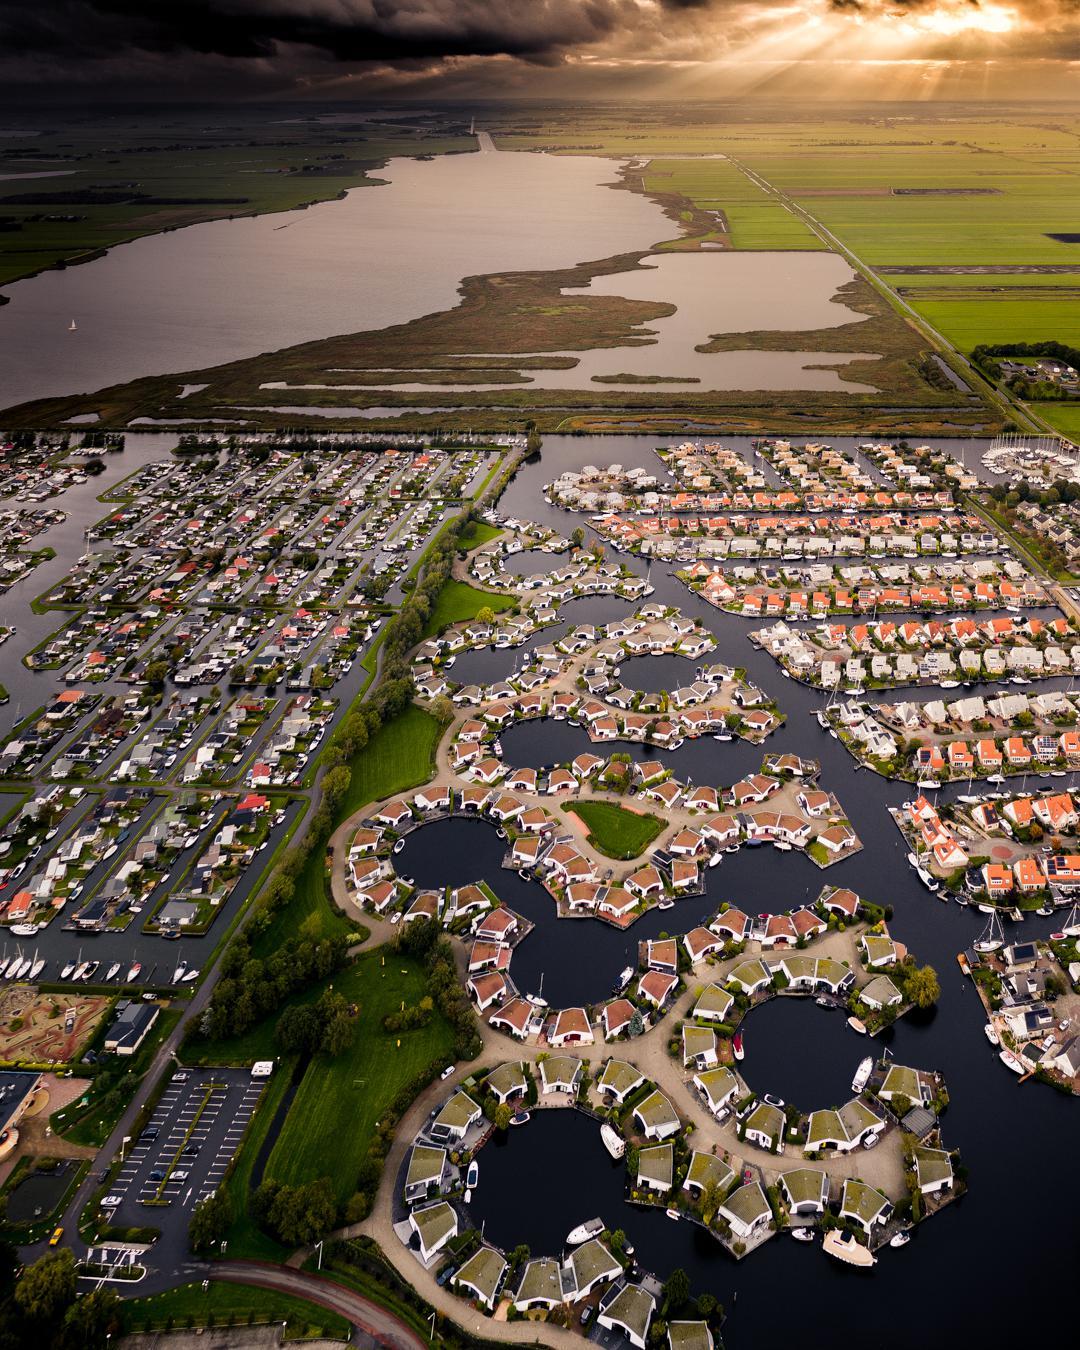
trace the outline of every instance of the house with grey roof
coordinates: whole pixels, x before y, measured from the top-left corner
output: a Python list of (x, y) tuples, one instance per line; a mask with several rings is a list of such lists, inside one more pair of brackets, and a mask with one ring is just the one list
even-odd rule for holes
[(877, 975), (858, 991), (857, 995), (860, 1001), (875, 1010), (885, 1007), (900, 1005), (903, 1001), (902, 994), (890, 977), (886, 975)]
[(918, 1187), (922, 1195), (941, 1193), (952, 1188), (954, 1177), (952, 1162), (948, 1153), (943, 1150), (920, 1146), (914, 1150), (913, 1159)]
[(485, 1081), (485, 1087), (490, 1090), (501, 1104), (514, 1096), (524, 1095), (528, 1088), (528, 1079), (522, 1062), (508, 1062), (498, 1066), (490, 1073)]
[[(568, 1293), (568, 1301), (576, 1302), (586, 1297), (599, 1285), (622, 1275), (622, 1265), (605, 1244), (595, 1238), (573, 1249), (563, 1271), (563, 1290)], [(572, 1280), (567, 1280), (568, 1273), (572, 1275)]]
[(712, 1113), (719, 1117), (739, 1090), (739, 1084), (733, 1072), (724, 1065), (694, 1074), (692, 1082), (698, 1089)]
[(668, 1324), (668, 1350), (714, 1350), (714, 1340), (708, 1324), (703, 1321), (676, 1321)]
[(576, 1094), (583, 1072), (582, 1061), (572, 1056), (556, 1055), (543, 1060), (539, 1063), (542, 1093), (547, 1094), (556, 1092), (571, 1095)]
[(600, 1093), (607, 1098), (622, 1104), (635, 1089), (646, 1081), (644, 1075), (634, 1066), (624, 1061), (613, 1058), (606, 1065), (597, 1083)]
[(693, 1010), (692, 1016), (700, 1020), (720, 1022), (725, 1020), (734, 1002), (734, 996), (717, 984), (709, 984), (702, 992)]
[(457, 1091), (444, 1105), (433, 1120), (429, 1130), (430, 1135), (436, 1139), (451, 1139), (459, 1141), (464, 1137), (470, 1126), (482, 1117), (481, 1107), (462, 1091)]

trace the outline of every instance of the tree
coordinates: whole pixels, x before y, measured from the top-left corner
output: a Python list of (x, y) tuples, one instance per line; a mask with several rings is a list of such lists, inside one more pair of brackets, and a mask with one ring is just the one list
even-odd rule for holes
[(509, 1105), (505, 1102), (500, 1102), (496, 1108), (494, 1116), (494, 1125), (497, 1130), (504, 1132), (509, 1128), (512, 1113)]
[(631, 1038), (636, 1038), (644, 1033), (644, 1020), (639, 1009), (635, 1009), (628, 1025), (628, 1033)]
[(347, 1010), (343, 1009), (333, 1013), (325, 1025), (321, 1040), (321, 1048), (329, 1057), (337, 1057), (350, 1047), (355, 1037), (356, 1023)]
[(663, 1309), (665, 1313), (678, 1311), (688, 1299), (690, 1294), (690, 1280), (685, 1270), (681, 1268), (675, 1268), (671, 1273), (664, 1286), (663, 1295)]
[(584, 542), (585, 536), (583, 528), (579, 526), (574, 529), (570, 537), (572, 545), (577, 548), (580, 548)]
[(453, 719), (455, 714), (453, 705), (450, 699), (444, 695), (440, 695), (431, 702), (430, 712), (441, 725), (448, 725)]
[(477, 622), (481, 624), (491, 624), (495, 622), (495, 614), (493, 609), (486, 605), (480, 608), (476, 616)]
[(211, 1196), (197, 1204), (193, 1212), (189, 1227), (189, 1242), (192, 1249), (197, 1252), (205, 1252), (225, 1237), (233, 1220), (233, 1213), (231, 1201), (223, 1189), (218, 1189)]
[(919, 1009), (928, 1009), (936, 1003), (940, 995), (940, 986), (936, 972), (932, 966), (924, 965), (924, 967), (912, 969), (905, 982), (907, 998)]
[(15, 1298), (19, 1307), (28, 1318), (46, 1324), (58, 1323), (66, 1310), (76, 1299), (76, 1282), (73, 1253), (67, 1248), (57, 1248), (48, 1252), (25, 1270), (16, 1287)]
[(704, 1186), (701, 1195), (701, 1215), (704, 1222), (709, 1225), (715, 1216), (724, 1197), (724, 1189), (717, 1180), (713, 1179)]
[(113, 1289), (98, 1288), (83, 1296), (68, 1308), (58, 1337), (52, 1342), (60, 1350), (96, 1350), (109, 1344), (110, 1334), (119, 1328), (120, 1298)]
[(322, 1022), (316, 1010), (312, 1005), (295, 1005), (286, 1008), (278, 1019), (275, 1030), (276, 1039), (286, 1053), (302, 1052), (311, 1053), (318, 1047), (322, 1034)]

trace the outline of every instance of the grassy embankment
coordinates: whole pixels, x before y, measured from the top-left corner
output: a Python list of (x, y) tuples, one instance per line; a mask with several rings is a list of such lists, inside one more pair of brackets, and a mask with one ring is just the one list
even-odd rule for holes
[(1049, 556), (1043, 540), (1036, 534), (1027, 532), (1021, 533), (1017, 526), (990, 497), (967, 498), (976, 510), (991, 520), (1007, 535), (1010, 542), (1037, 571), (1064, 585), (1074, 585), (1080, 583), (1080, 578)]
[(511, 608), (517, 603), (517, 597), (508, 593), (490, 592), (480, 590), (466, 583), (451, 579), (443, 587), (432, 610), (424, 630), (424, 638), (434, 636), (453, 624), (475, 618), (483, 608), (489, 608), (497, 614)]
[(663, 829), (665, 822), (654, 815), (633, 812), (613, 803), (592, 800), (573, 803), (564, 808), (580, 818), (588, 828), (588, 841), (600, 852), (613, 859), (628, 860), (641, 854)]
[(286, 1323), (285, 1340), (328, 1338), (346, 1342), (351, 1334), (351, 1324), (344, 1317), (295, 1296), (252, 1286), (212, 1281), (205, 1291), (201, 1283), (184, 1285), (162, 1293), (132, 1300), (124, 1306), (125, 1323), (130, 1331), (159, 1331), (172, 1329), (277, 1324)]

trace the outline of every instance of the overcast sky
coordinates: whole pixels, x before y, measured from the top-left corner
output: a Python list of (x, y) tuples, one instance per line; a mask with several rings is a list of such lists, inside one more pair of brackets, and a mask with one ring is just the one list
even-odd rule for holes
[(289, 95), (310, 98), (401, 97), (723, 98), (738, 95), (911, 98), (1080, 98), (1080, 0), (0, 0), (0, 101), (36, 96), (227, 98)]

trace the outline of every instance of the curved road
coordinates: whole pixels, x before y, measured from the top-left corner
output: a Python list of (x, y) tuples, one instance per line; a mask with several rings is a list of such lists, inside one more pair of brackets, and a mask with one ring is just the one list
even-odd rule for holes
[(200, 1266), (198, 1277), (252, 1286), (296, 1296), (342, 1316), (388, 1350), (427, 1350), (428, 1342), (391, 1313), (352, 1290), (321, 1274), (300, 1271), (288, 1266), (256, 1261), (227, 1261)]

